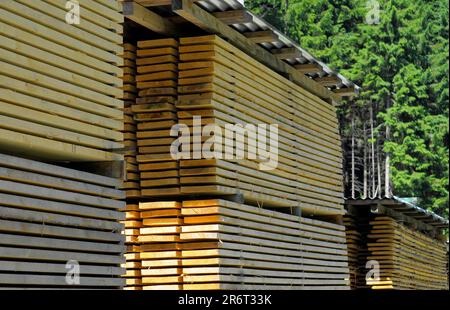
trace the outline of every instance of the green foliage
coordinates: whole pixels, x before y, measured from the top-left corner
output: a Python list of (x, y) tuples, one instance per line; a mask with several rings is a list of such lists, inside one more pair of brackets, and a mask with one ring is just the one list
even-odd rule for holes
[[(448, 124), (449, 92), (449, 47), (448, 36), (449, 0), (378, 0), (381, 9), (379, 24), (366, 24), (366, 16), (373, 7), (374, 0), (247, 0), (246, 5), (297, 40), (305, 49), (357, 83), (363, 90), (357, 101), (351, 104), (364, 108), (369, 104), (373, 105), (382, 126), (390, 126), (391, 137), (384, 145), (384, 150), (391, 155), (394, 193), (399, 196), (420, 198), (420, 205), (448, 217), (448, 175), (449, 131)], [(348, 113), (344, 106), (343, 113)]]

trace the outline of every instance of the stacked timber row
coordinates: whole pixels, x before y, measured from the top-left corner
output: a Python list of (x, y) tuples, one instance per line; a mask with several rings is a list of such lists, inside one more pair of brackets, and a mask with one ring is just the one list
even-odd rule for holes
[(140, 243), (140, 251), (142, 282), (142, 286), (144, 290), (175, 289), (182, 289), (182, 269), (180, 235), (182, 222), (181, 211), (181, 203), (172, 201), (154, 202), (140, 203), (139, 208), (141, 212), (142, 222), (142, 227), (138, 238)]
[(350, 274), (350, 285), (352, 289), (356, 289), (358, 285), (357, 286), (358, 269), (359, 267), (358, 256), (360, 245), (361, 240), (361, 236), (357, 229), (357, 225), (353, 217), (345, 216), (344, 219), (344, 223), (346, 230), (346, 237), (348, 256), (348, 262)]
[[(242, 194), (247, 203), (263, 203), (267, 206), (286, 207), (299, 206), (305, 214), (328, 215), (336, 215), (343, 214), (342, 159), (337, 121), (334, 107), (309, 93), (261, 64), (217, 36), (202, 36), (204, 37), (181, 38), (179, 50), (180, 54), (178, 99), (177, 106), (180, 123), (192, 126), (193, 116), (202, 117), (201, 125), (214, 124), (221, 127), (223, 136), (225, 124), (255, 124), (278, 124), (278, 157), (275, 161), (275, 169), (267, 171), (261, 169), (260, 162), (267, 162), (268, 158), (250, 159), (252, 155), (262, 155), (250, 150), (244, 160), (210, 159), (185, 159), (180, 162), (181, 195), (227, 195)], [(255, 134), (257, 130), (249, 128), (248, 133)], [(270, 154), (269, 146), (264, 150)]]
[(173, 202), (140, 203), (144, 226), (139, 237), (141, 242), (142, 278), (144, 289), (328, 289), (338, 290), (349, 288), (347, 257), (344, 226), (263, 209), (233, 202), (213, 199), (209, 200), (185, 201), (181, 204)]
[(123, 97), (124, 101), (124, 149), (126, 169), (124, 188), (126, 192), (126, 203), (124, 227), (124, 234), (126, 237), (126, 263), (122, 266), (127, 269), (124, 276), (126, 280), (126, 285), (125, 289), (135, 289), (139, 286), (141, 277), (140, 272), (139, 245), (138, 241), (139, 229), (142, 223), (138, 206), (138, 199), (141, 195), (140, 190), (140, 181), (137, 160), (137, 139), (136, 135), (137, 129), (137, 123), (134, 118), (133, 107), (135, 105), (137, 96), (136, 77), (136, 57), (137, 47), (133, 44), (129, 43), (125, 43), (123, 57), (124, 61), (123, 66), (123, 87), (124, 93)]
[(139, 290), (141, 282), (141, 273), (140, 250), (140, 244), (138, 239), (139, 235), (139, 230), (142, 225), (142, 221), (139, 208), (138, 203), (127, 199), (127, 204), (125, 210), (124, 233), (125, 237), (126, 251), (125, 255), (126, 263), (122, 265), (126, 270), (124, 276), (126, 280), (125, 290)]
[(391, 218), (386, 216), (376, 216), (370, 223), (372, 227), (368, 237), (368, 248), (370, 252), (368, 259), (378, 262), (380, 267), (380, 279), (368, 280), (367, 284), (373, 289), (414, 289), (423, 290), (427, 289), (434, 290), (448, 290), (448, 280), (446, 272), (446, 246), (445, 242), (434, 239), (424, 234), (407, 227)]
[[(155, 198), (162, 194), (178, 194), (178, 163), (170, 157), (170, 145), (176, 139), (170, 136), (170, 128), (176, 124), (175, 104), (177, 97), (177, 80), (178, 42), (174, 39), (157, 39), (159, 40), (138, 41), (135, 60), (136, 65), (135, 70), (130, 71), (130, 80), (136, 81), (135, 87), (139, 94), (130, 107), (136, 128), (136, 161), (128, 164), (133, 168), (133, 184), (141, 190), (128, 197), (136, 198), (127, 205), (127, 221), (125, 222), (127, 239), (127, 273), (126, 277), (127, 289), (138, 290), (155, 284), (151, 276), (158, 271), (148, 267), (149, 261), (152, 257), (152, 242), (160, 243), (156, 240), (172, 237), (167, 235), (153, 237), (146, 229), (150, 231), (158, 224), (148, 224), (153, 221), (162, 222), (166, 219), (165, 213), (174, 211), (162, 204), (161, 210), (153, 208), (151, 203), (138, 205), (145, 200), (143, 197)], [(176, 241), (166, 240), (163, 246)]]
[(367, 218), (363, 218), (362, 215), (355, 216), (351, 214), (347, 214), (344, 218), (344, 223), (346, 230), (346, 236), (348, 252), (348, 260), (350, 273), (351, 287), (353, 289), (360, 289), (367, 288), (365, 276), (367, 272), (366, 267), (368, 253), (367, 248), (367, 225), (365, 225)]
[(123, 87), (124, 93), (123, 97), (124, 103), (124, 126), (123, 130), (124, 134), (124, 139), (126, 170), (126, 175), (124, 185), (128, 199), (131, 199), (140, 197), (140, 191), (139, 174), (137, 160), (137, 141), (136, 137), (137, 125), (133, 113), (132, 108), (135, 104), (137, 95), (136, 80), (136, 46), (127, 42), (124, 47), (123, 79)]
[(81, 23), (76, 22), (77, 16), (68, 16), (67, 0), (1, 0), (0, 5), (0, 210), (1, 215), (0, 230), (0, 286), (11, 288), (123, 288), (124, 282), (120, 275), (125, 272), (119, 265), (123, 263), (124, 239), (122, 234), (125, 202), (118, 201), (126, 197), (120, 189), (122, 181), (98, 175), (60, 167), (64, 161), (64, 166), (118, 176), (112, 167), (122, 166), (123, 160), (124, 113), (123, 62), (123, 17), (120, 4), (114, 0), (80, 1)]
[(177, 123), (175, 105), (177, 98), (177, 81), (178, 43), (174, 38), (143, 41), (138, 42), (137, 61), (137, 87), (139, 91), (139, 97), (133, 107), (138, 128), (137, 132), (139, 153), (138, 159), (140, 176), (140, 185), (142, 189), (142, 197), (153, 197), (175, 195), (179, 194), (179, 186), (178, 163), (171, 157), (170, 150), (171, 145), (175, 138), (170, 136), (171, 127)]
[[(124, 262), (123, 253), (125, 249), (121, 232), (123, 226), (118, 222), (123, 219), (125, 203), (118, 200), (124, 198), (124, 193), (116, 188), (121, 185), (118, 180), (11, 156), (0, 154), (0, 288), (119, 288), (123, 286), (121, 275), (126, 271), (119, 265)], [(73, 277), (66, 278), (72, 272)]]
[(80, 161), (103, 161), (122, 160), (122, 156), (111, 151), (123, 148), (123, 113), (121, 69), (123, 52), (121, 30), (122, 15), (118, 12), (119, 4), (115, 1), (106, 0), (96, 4), (92, 0), (82, 4), (83, 22), (76, 26), (68, 24), (65, 19), (67, 12), (65, 7), (66, 1), (5, 0), (0, 3), (0, 151), (49, 160)]

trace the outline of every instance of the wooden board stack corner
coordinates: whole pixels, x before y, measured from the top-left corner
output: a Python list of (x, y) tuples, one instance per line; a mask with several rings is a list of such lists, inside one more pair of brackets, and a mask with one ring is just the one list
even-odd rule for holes
[(176, 290), (181, 289), (182, 280), (181, 271), (181, 253), (179, 245), (182, 222), (181, 211), (181, 203), (173, 201), (166, 201), (162, 202), (154, 202), (140, 203), (139, 208), (141, 212), (141, 216), (143, 220), (138, 239), (140, 243), (141, 252), (140, 253), (141, 263), (142, 285), (144, 290)]
[(139, 165), (141, 193), (143, 197), (154, 197), (175, 195), (179, 194), (179, 186), (178, 163), (170, 156), (170, 147), (175, 138), (170, 136), (171, 127), (177, 123), (175, 104), (177, 99), (177, 77), (178, 43), (174, 38), (138, 42), (137, 61), (137, 87), (139, 91), (139, 95), (133, 108), (138, 129), (137, 133), (139, 154), (137, 158)]
[(141, 271), (140, 248), (140, 244), (138, 239), (139, 235), (139, 229), (143, 226), (138, 203), (135, 204), (128, 201), (125, 210), (125, 221), (123, 221), (124, 227), (125, 228), (123, 232), (125, 236), (126, 251), (125, 256), (127, 262), (122, 265), (126, 270), (124, 276), (126, 280), (126, 290), (141, 290)]
[(123, 86), (124, 94), (123, 98), (124, 102), (124, 150), (126, 166), (126, 173), (124, 187), (128, 199), (139, 198), (141, 194), (140, 189), (140, 181), (137, 160), (137, 138), (136, 136), (137, 126), (132, 109), (135, 104), (137, 95), (136, 80), (136, 46), (130, 43), (124, 43), (124, 47), (123, 82)]

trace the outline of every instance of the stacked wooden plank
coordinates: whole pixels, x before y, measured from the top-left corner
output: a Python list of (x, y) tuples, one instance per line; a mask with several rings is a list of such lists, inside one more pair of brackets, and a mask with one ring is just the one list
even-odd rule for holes
[(175, 104), (177, 97), (177, 83), (178, 41), (170, 38), (138, 42), (137, 61), (137, 87), (139, 91), (139, 95), (133, 108), (138, 129), (137, 133), (139, 153), (138, 159), (140, 175), (140, 184), (143, 197), (153, 197), (175, 195), (179, 194), (179, 186), (178, 163), (170, 156), (170, 147), (175, 138), (170, 136), (171, 127), (177, 123)]
[(140, 243), (140, 251), (142, 281), (143, 289), (147, 290), (164, 289), (181, 289), (182, 275), (181, 277), (180, 240), (180, 234), (182, 222), (181, 215), (181, 203), (172, 201), (165, 202), (156, 202), (140, 203), (139, 207), (143, 221), (138, 238)]
[(367, 284), (373, 289), (448, 289), (448, 281), (446, 273), (446, 246), (443, 241), (439, 241), (419, 232), (405, 226), (389, 217), (383, 216), (377, 216), (374, 220), (370, 222), (372, 228), (369, 235), (368, 248), (370, 252), (367, 260), (373, 260), (378, 262), (380, 266), (380, 278), (376, 279), (368, 280)]
[[(121, 185), (118, 180), (7, 155), (0, 154), (0, 287), (5, 288), (119, 288), (125, 284), (120, 275), (125, 272), (119, 265), (124, 262), (124, 238), (121, 232), (123, 225), (118, 222), (124, 218), (123, 210), (126, 204), (118, 199), (124, 199), (124, 193), (116, 188)], [(66, 276), (72, 272), (74, 276), (69, 278), (76, 282), (69, 282)], [(76, 278), (77, 269), (80, 275), (78, 284)]]
[(62, 160), (67, 161), (94, 161), (121, 160), (123, 156), (112, 151), (122, 148), (123, 111), (121, 70), (123, 49), (121, 36), (123, 19), (118, 2), (113, 0), (91, 1), (80, 1), (82, 15), (80, 24), (71, 24), (66, 20), (67, 10), (65, 0), (2, 0), (0, 4), (0, 151), (29, 156), (50, 161)]
[(127, 269), (124, 275), (126, 279), (126, 285), (125, 289), (130, 290), (141, 290), (141, 274), (140, 251), (140, 244), (138, 239), (139, 235), (139, 230), (142, 226), (142, 221), (138, 204), (137, 203), (133, 203), (128, 200), (125, 211), (125, 220), (123, 223), (125, 228), (123, 232), (125, 236), (126, 251), (125, 255), (126, 263), (122, 266)]
[(132, 108), (135, 104), (137, 95), (136, 80), (135, 82), (136, 72), (136, 46), (129, 43), (124, 44), (123, 81), (123, 87), (124, 93), (123, 97), (124, 101), (124, 144), (125, 150), (124, 150), (126, 165), (126, 173), (124, 185), (124, 189), (126, 190), (127, 198), (131, 199), (140, 197), (140, 191), (139, 174), (137, 162), (137, 140), (136, 135), (137, 125), (133, 113)]
[(217, 158), (181, 160), (180, 165), (181, 195), (225, 195), (242, 194), (247, 202), (264, 204), (279, 207), (300, 206), (305, 213), (326, 215), (343, 214), (342, 173), (340, 141), (335, 108), (331, 105), (308, 93), (298, 86), (264, 66), (217, 36), (205, 36), (203, 37), (181, 38), (179, 50), (180, 54), (177, 109), (180, 123), (192, 126), (194, 116), (202, 116), (202, 125), (215, 124), (223, 128), (227, 124), (257, 124), (278, 125), (278, 164), (275, 170), (265, 171), (259, 169), (259, 163), (265, 159), (249, 159), (248, 153), (245, 159), (229, 160)]
[(357, 229), (357, 225), (354, 218), (350, 216), (344, 216), (344, 223), (346, 230), (346, 235), (348, 254), (348, 259), (350, 274), (350, 284), (352, 289), (356, 289), (358, 285), (357, 284), (358, 270), (359, 266), (358, 255), (360, 247), (361, 236)]
[(208, 200), (185, 201), (181, 204), (173, 202), (140, 203), (140, 208), (144, 219), (139, 238), (141, 244), (142, 280), (145, 289), (340, 289), (349, 289), (349, 275), (344, 226), (263, 209), (223, 200)]
[(344, 223), (346, 230), (346, 236), (348, 252), (348, 259), (350, 272), (351, 286), (352, 289), (362, 289), (367, 288), (366, 281), (366, 277), (367, 271), (366, 266), (368, 253), (367, 246), (367, 236), (368, 230), (365, 224), (368, 220), (362, 215), (355, 215), (347, 214), (344, 218)]

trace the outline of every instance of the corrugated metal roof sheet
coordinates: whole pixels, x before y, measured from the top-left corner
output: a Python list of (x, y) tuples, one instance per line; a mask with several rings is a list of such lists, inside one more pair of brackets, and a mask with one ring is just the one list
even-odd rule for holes
[(406, 198), (402, 198), (395, 196), (389, 197), (379, 198), (369, 199), (371, 198), (363, 199), (351, 199), (346, 202), (350, 205), (363, 206), (381, 205), (408, 216), (412, 217), (421, 222), (426, 223), (433, 226), (441, 228), (448, 228), (449, 222), (448, 220), (438, 215), (433, 212), (426, 210), (420, 207), (410, 199)]
[(430, 219), (430, 220), (434, 222), (438, 222), (448, 227), (449, 223), (449, 221), (433, 212), (424, 209), (415, 204), (414, 201), (409, 198), (403, 198), (394, 196), (393, 199), (397, 200), (397, 201), (405, 206), (409, 207), (411, 210), (418, 213), (420, 217), (426, 217)]

